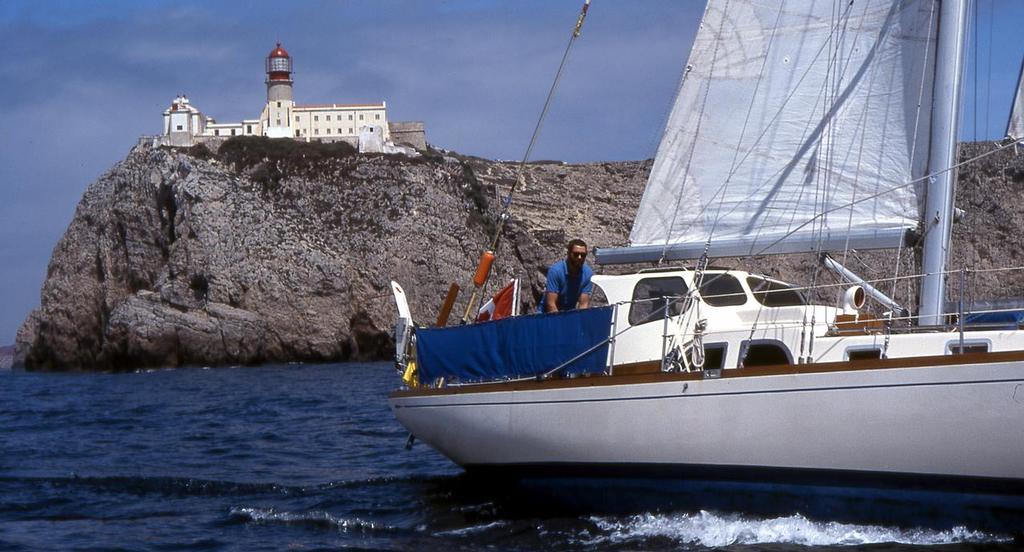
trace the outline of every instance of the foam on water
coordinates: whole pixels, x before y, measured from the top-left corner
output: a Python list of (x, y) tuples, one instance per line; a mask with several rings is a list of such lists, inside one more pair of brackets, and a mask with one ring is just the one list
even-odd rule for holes
[(231, 509), (230, 515), (248, 522), (261, 523), (305, 524), (336, 527), (343, 531), (366, 531), (389, 530), (395, 529), (383, 524), (356, 518), (347, 518), (336, 516), (324, 511), (315, 510), (295, 512), (283, 511), (272, 508), (239, 507)]
[(504, 527), (508, 525), (508, 523), (504, 521), (494, 521), (494, 522), (457, 529), (436, 532), (433, 536), (465, 536), (484, 532), (493, 529)]
[(763, 544), (776, 543), (812, 546), (859, 545), (885, 543), (928, 545), (1006, 542), (1009, 538), (958, 527), (948, 530), (906, 529), (878, 526), (812, 521), (799, 514), (771, 519), (750, 519), (735, 515), (725, 515), (702, 511), (696, 514), (642, 514), (623, 519), (594, 517), (590, 520), (605, 533), (588, 540), (585, 544), (623, 543), (629, 541), (640, 541), (651, 538), (668, 538), (683, 543), (714, 547), (742, 544)]

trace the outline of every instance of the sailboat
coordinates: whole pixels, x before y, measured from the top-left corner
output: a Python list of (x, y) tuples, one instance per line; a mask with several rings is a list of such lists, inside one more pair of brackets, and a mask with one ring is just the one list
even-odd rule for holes
[[(968, 1), (964, 0), (820, 1), (709, 0), (626, 247), (597, 249), (597, 264), (657, 263), (657, 267), (625, 275), (595, 275), (592, 282), (607, 296), (607, 306), (559, 313), (518, 316), (449, 328), (414, 325), (400, 285), (394, 284), (400, 315), (396, 330), (396, 362), (408, 384), (388, 396), (394, 415), (413, 435), (470, 472), (644, 477), (891, 486), (1024, 495), (1024, 335), (1017, 318), (966, 311), (962, 302), (950, 311), (945, 288), (953, 209), (958, 109)], [(916, 313), (883, 292), (885, 282), (867, 282), (842, 264), (840, 251), (908, 248), (921, 243), (921, 273), (896, 277), (921, 282)], [(812, 252), (845, 280), (834, 305), (825, 303), (819, 290), (733, 267), (713, 266), (711, 259)]]

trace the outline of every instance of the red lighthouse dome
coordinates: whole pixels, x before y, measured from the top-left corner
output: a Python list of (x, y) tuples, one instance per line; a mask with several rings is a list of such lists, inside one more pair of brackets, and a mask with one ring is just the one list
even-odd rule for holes
[(276, 43), (276, 46), (270, 53), (266, 59), (266, 70), (269, 81), (291, 81), (290, 74), (292, 71), (292, 61), (290, 56), (280, 43)]

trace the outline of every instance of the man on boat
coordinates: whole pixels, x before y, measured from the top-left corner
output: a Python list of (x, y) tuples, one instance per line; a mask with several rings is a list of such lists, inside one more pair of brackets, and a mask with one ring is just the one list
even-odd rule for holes
[(546, 289), (538, 309), (541, 312), (557, 312), (579, 308), (583, 309), (588, 308), (593, 286), (591, 282), (593, 271), (585, 262), (588, 251), (586, 243), (580, 239), (572, 239), (567, 246), (567, 258), (557, 262), (550, 267), (547, 273)]

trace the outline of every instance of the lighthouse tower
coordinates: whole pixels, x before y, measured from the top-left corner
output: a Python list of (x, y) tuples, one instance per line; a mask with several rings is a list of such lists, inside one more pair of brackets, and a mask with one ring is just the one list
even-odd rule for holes
[(291, 74), (292, 70), (292, 59), (285, 49), (278, 42), (275, 47), (266, 58), (266, 65), (267, 107), (264, 111), (265, 115), (263, 122), (266, 136), (274, 138), (291, 137), (295, 135), (292, 129), (292, 113), (294, 106)]

